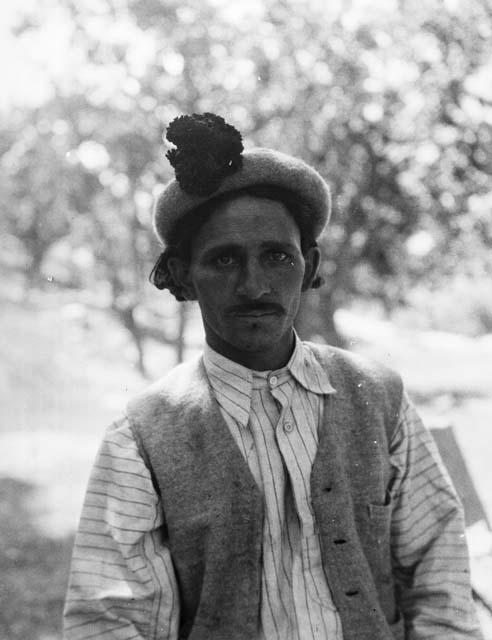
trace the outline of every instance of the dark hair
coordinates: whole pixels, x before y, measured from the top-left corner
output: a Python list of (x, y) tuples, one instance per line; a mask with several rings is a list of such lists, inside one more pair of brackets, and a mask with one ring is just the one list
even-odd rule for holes
[[(184, 301), (185, 298), (180, 284), (175, 281), (168, 267), (168, 258), (178, 257), (188, 262), (191, 258), (193, 241), (200, 229), (220, 206), (242, 195), (246, 195), (278, 201), (283, 204), (298, 226), (301, 234), (301, 249), (304, 254), (309, 248), (316, 247), (317, 243), (310, 227), (306, 222), (309, 218), (309, 212), (305, 203), (292, 191), (266, 184), (260, 184), (221, 194), (205, 202), (194, 209), (178, 221), (171, 234), (169, 243), (156, 262), (149, 276), (150, 281), (159, 289), (168, 289), (178, 301)], [(317, 276), (311, 286), (316, 289), (322, 285), (321, 277)]]

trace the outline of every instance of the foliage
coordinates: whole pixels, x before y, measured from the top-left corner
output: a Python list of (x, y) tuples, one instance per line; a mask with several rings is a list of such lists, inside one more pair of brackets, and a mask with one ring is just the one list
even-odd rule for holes
[[(317, 167), (333, 187), (335, 207), (330, 231), (323, 240), (325, 288), (310, 296), (302, 321), (304, 332), (333, 339), (333, 310), (355, 297), (379, 298), (388, 309), (407, 301), (407, 292), (422, 279), (452, 277), (460, 263), (472, 254), (486, 274), (492, 267), (488, 249), (492, 236), (490, 175), (492, 171), (492, 94), (487, 79), (491, 68), (492, 12), (486, 2), (472, 0), (464, 6), (451, 0), (333, 3), (312, 0), (230, 3), (223, 1), (103, 0), (97, 3), (88, 1), (60, 3), (56, 10), (71, 34), (77, 72), (52, 81), (52, 97), (37, 108), (27, 108), (0, 140), (1, 163), (9, 178), (2, 189), (8, 233), (22, 242), (32, 269), (38, 271), (50, 245), (61, 238), (72, 249), (83, 247), (93, 256), (93, 281), (107, 283), (111, 304), (140, 343), (146, 334), (136, 322), (140, 306), (156, 309), (158, 297), (142, 285), (158, 249), (148, 230), (152, 197), (173, 174), (160, 149), (159, 136), (171, 120), (182, 113), (212, 111), (222, 115), (242, 132), (246, 148), (256, 143), (298, 155)], [(54, 9), (46, 8), (25, 18), (17, 32), (27, 43)]]

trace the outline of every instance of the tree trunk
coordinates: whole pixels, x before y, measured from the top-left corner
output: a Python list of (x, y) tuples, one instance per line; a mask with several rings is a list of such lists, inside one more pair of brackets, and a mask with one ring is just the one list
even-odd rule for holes
[(332, 295), (322, 294), (318, 291), (304, 294), (300, 309), (295, 322), (295, 327), (301, 338), (301, 339), (319, 341), (333, 346), (344, 347), (344, 340), (337, 330), (334, 320), (334, 313), (336, 309)]
[(143, 377), (149, 377), (145, 366), (143, 339), (142, 334), (139, 327), (136, 322), (134, 315), (135, 306), (123, 306), (113, 305), (113, 308), (117, 314), (122, 324), (129, 332), (134, 342), (137, 352), (137, 368)]
[(319, 314), (322, 330), (321, 334), (327, 343), (333, 346), (344, 348), (346, 345), (344, 338), (339, 332), (336, 326), (334, 316), (337, 307), (332, 296), (326, 296), (320, 295), (319, 304)]
[(186, 303), (180, 302), (178, 310), (178, 332), (176, 342), (176, 358), (177, 364), (181, 363), (184, 357), (185, 343), (185, 334), (187, 322), (187, 312)]
[(26, 293), (41, 283), (41, 268), (45, 253), (45, 249), (41, 247), (30, 248), (30, 254), (31, 260), (29, 266), (25, 272), (26, 278), (24, 287), (25, 286)]

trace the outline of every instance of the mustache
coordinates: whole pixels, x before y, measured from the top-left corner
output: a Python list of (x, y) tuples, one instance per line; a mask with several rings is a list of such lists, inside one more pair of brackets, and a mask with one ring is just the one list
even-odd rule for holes
[(282, 314), (285, 310), (280, 304), (268, 302), (253, 302), (249, 303), (245, 303), (231, 306), (227, 310), (227, 315), (239, 315), (251, 313), (271, 313)]

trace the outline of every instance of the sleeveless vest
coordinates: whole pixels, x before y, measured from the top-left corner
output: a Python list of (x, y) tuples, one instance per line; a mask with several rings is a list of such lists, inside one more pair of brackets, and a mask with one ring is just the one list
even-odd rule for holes
[[(199, 640), (252, 640), (257, 637), (259, 624), (263, 512), (262, 497), (253, 477), (224, 420), (207, 379), (203, 363), (200, 359), (180, 365), (129, 403), (127, 413), (135, 438), (161, 499), (165, 522), (163, 534), (171, 552), (180, 593), (181, 609), (180, 639)], [(403, 639), (404, 631), (396, 603), (390, 552), (391, 505), (387, 490), (390, 474), (388, 442), (397, 423), (403, 387), (398, 376), (385, 368), (342, 350), (307, 343), (328, 373), (336, 393), (325, 396), (323, 424), (319, 426), (319, 443), (311, 474), (311, 498), (320, 540), (324, 572), (341, 619), (344, 640), (384, 640)]]

